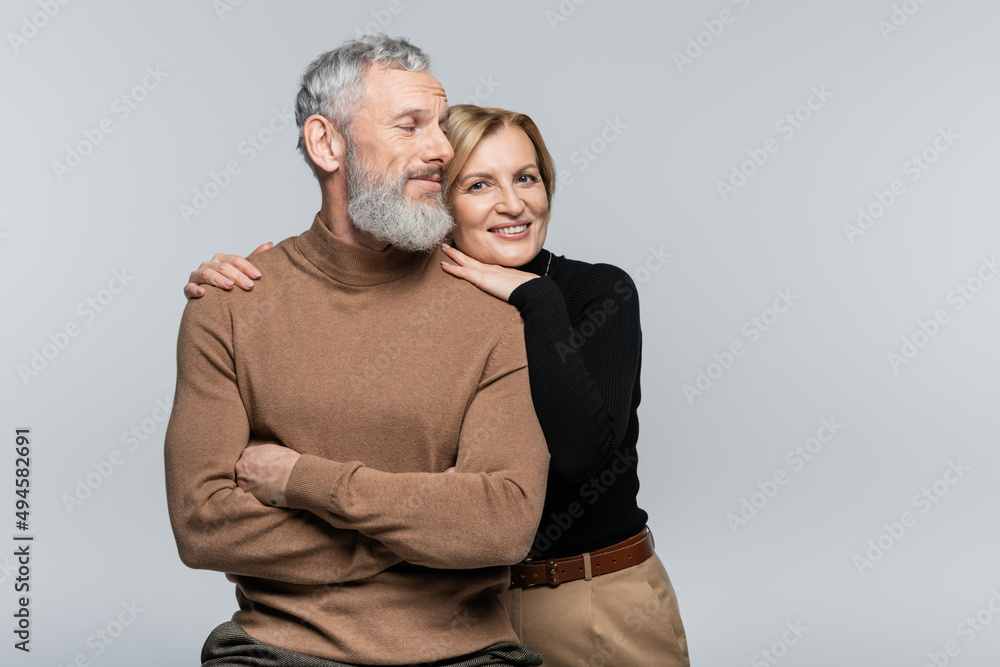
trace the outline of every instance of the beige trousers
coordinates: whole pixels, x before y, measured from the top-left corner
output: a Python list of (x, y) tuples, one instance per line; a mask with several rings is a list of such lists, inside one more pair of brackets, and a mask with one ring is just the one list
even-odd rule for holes
[(546, 667), (690, 667), (687, 642), (673, 587), (663, 565), (655, 554), (643, 563), (615, 572), (562, 584), (554, 588), (544, 585), (522, 589), (514, 588), (507, 591), (502, 598), (514, 629), (523, 644), (541, 651)]

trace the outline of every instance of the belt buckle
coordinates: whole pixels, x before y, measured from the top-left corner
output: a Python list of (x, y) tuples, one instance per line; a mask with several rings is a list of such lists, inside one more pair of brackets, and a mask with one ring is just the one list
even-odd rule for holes
[(541, 582), (533, 582), (522, 576), (523, 580), (522, 581), (518, 581), (514, 574), (514, 568), (521, 566), (528, 566), (535, 565), (536, 563), (535, 559), (529, 558), (525, 558), (523, 561), (511, 567), (512, 572), (511, 577), (511, 587), (527, 588), (538, 585)]
[(553, 588), (558, 587), (561, 583), (558, 577), (558, 571), (556, 565), (556, 559), (548, 558), (545, 562), (546, 572), (549, 586)]

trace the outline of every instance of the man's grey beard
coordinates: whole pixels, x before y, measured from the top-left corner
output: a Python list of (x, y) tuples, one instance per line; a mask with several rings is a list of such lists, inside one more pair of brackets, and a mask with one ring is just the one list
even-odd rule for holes
[(436, 249), (455, 224), (445, 202), (443, 177), (441, 192), (427, 192), (426, 202), (416, 202), (407, 197), (405, 188), (409, 178), (415, 176), (427, 176), (435, 173), (444, 176), (440, 171), (431, 169), (426, 173), (406, 172), (398, 182), (381, 178), (375, 174), (358, 154), (355, 144), (349, 141), (345, 163), (345, 171), (348, 201), (347, 211), (357, 229), (369, 233), (377, 239), (406, 251), (420, 253)]

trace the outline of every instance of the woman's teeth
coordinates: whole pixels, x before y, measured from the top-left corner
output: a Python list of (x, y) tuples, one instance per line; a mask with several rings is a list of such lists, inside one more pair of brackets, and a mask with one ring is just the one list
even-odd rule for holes
[(514, 226), (502, 228), (497, 228), (489, 230), (493, 233), (504, 234), (516, 234), (521, 232), (527, 229), (528, 225), (526, 224), (522, 224)]

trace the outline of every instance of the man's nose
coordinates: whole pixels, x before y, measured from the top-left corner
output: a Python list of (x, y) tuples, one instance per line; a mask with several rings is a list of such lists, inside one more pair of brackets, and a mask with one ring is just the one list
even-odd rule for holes
[(453, 149), (445, 134), (439, 127), (435, 126), (431, 131), (426, 144), (423, 159), (424, 163), (433, 163), (443, 168), (448, 164), (454, 155)]

